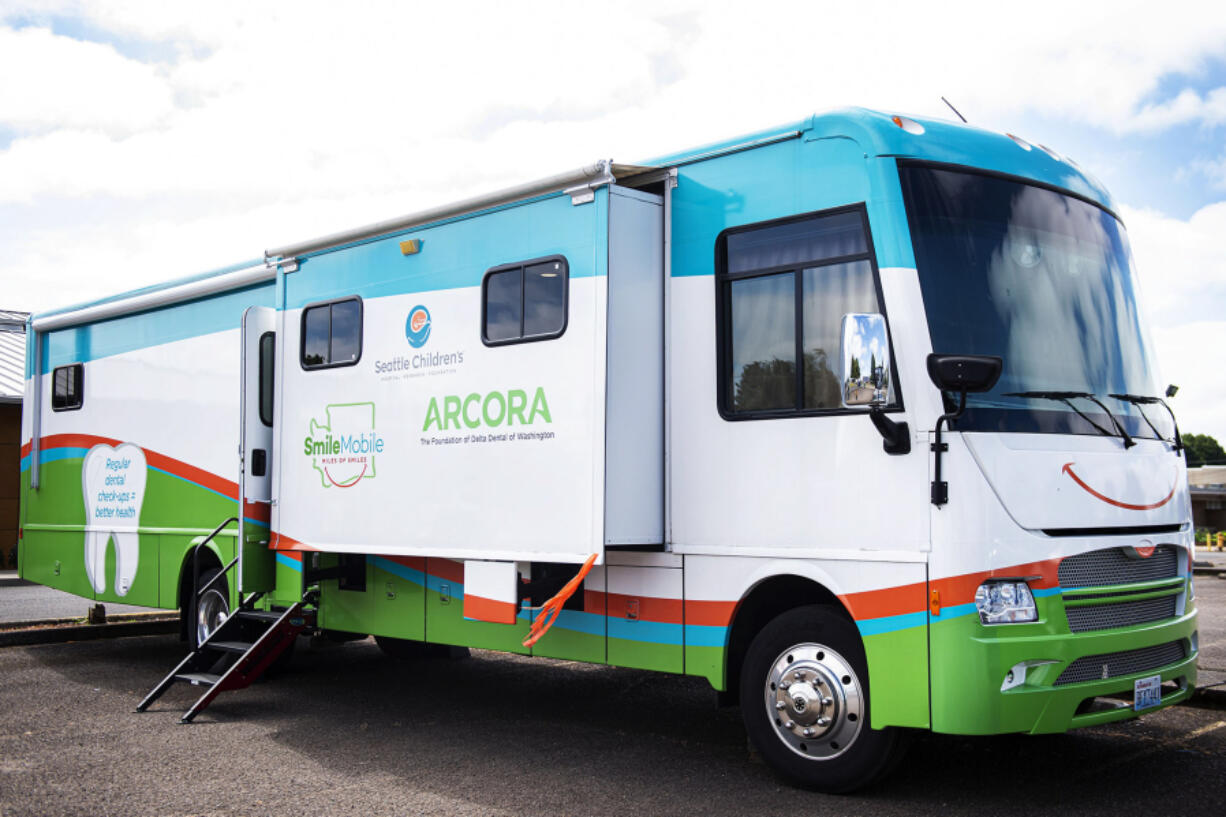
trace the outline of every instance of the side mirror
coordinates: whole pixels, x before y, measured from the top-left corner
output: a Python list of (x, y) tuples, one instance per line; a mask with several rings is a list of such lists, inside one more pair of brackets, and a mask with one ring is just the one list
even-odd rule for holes
[(936, 387), (944, 391), (959, 393), (976, 393), (988, 391), (994, 387), (1000, 376), (1003, 363), (1001, 357), (977, 355), (946, 355), (930, 354), (927, 358), (927, 368), (930, 379)]
[(932, 382), (941, 391), (959, 393), (959, 403), (955, 411), (941, 415), (936, 422), (932, 449), (935, 454), (934, 467), (934, 479), (931, 484), (931, 502), (938, 507), (948, 503), (948, 484), (942, 478), (942, 453), (948, 449), (948, 445), (942, 441), (942, 423), (951, 422), (961, 416), (966, 407), (967, 394), (989, 391), (995, 386), (1002, 372), (1003, 360), (996, 356), (970, 355), (946, 355), (930, 354), (926, 360), (927, 371)]
[(848, 313), (842, 319), (840, 350), (840, 388), (843, 407), (882, 406), (888, 403), (891, 383), (889, 336), (884, 317), (880, 314)]
[(890, 366), (890, 342), (884, 317), (880, 314), (850, 313), (844, 315), (841, 328), (840, 353), (840, 387), (842, 406), (847, 407), (868, 406), (870, 419), (883, 438), (883, 450), (889, 455), (902, 455), (911, 451), (908, 423), (891, 420), (882, 409), (891, 402), (889, 396), (892, 385), (892, 374)]

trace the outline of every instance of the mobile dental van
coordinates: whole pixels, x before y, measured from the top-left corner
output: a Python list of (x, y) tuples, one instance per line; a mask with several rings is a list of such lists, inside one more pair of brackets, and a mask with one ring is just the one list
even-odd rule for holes
[[(522, 187), (287, 247), (224, 270), (31, 318), (23, 435), (20, 575), (86, 598), (183, 610), (196, 660), (176, 676), (216, 691), (234, 683), (208, 650), (234, 652), (238, 674), (254, 675), (303, 627), (376, 636), (388, 650), (420, 644), (468, 646), (699, 676), (741, 707), (749, 737), (772, 766), (795, 781), (834, 791), (864, 785), (890, 766), (905, 728), (962, 734), (1059, 731), (1126, 718), (1187, 699), (1196, 684), (1197, 625), (1190, 565), (1194, 542), (1182, 444), (1161, 394), (1124, 229), (1104, 188), (1070, 160), (1009, 134), (850, 109), (633, 166), (606, 161)], [(244, 616), (271, 628), (233, 637), (224, 629)]]

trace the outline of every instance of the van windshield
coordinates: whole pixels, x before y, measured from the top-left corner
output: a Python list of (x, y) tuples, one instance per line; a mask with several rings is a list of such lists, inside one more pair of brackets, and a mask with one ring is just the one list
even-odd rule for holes
[(938, 353), (998, 355), (1004, 362), (1001, 379), (990, 393), (968, 396), (968, 409), (954, 427), (963, 430), (1096, 434), (1115, 427), (1099, 405), (1085, 398), (1066, 400), (1035, 396), (1035, 392), (1092, 393), (1134, 437), (1173, 436), (1172, 420), (1160, 405), (1138, 406), (1109, 394), (1158, 396), (1152, 345), (1137, 306), (1137, 285), (1124, 229), (1114, 216), (1096, 205), (1052, 190), (996, 176), (927, 165), (900, 163), (900, 176), (933, 350)]

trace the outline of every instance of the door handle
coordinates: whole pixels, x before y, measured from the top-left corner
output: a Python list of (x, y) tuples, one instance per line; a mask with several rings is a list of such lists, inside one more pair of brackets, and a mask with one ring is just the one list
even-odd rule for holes
[(266, 475), (267, 471), (267, 454), (266, 449), (257, 449), (252, 450), (251, 467), (251, 475), (257, 477), (262, 477)]

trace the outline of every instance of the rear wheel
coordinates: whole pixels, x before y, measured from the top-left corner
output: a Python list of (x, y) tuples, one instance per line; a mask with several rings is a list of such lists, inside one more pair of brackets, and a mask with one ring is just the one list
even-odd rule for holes
[(854, 624), (829, 606), (813, 605), (786, 611), (767, 624), (751, 643), (742, 667), (740, 695), (743, 719), (751, 742), (773, 769), (798, 784), (826, 792), (841, 793), (864, 787), (889, 770), (903, 747), (898, 729), (873, 730), (869, 725), (870, 704), (867, 667), (862, 643)]

